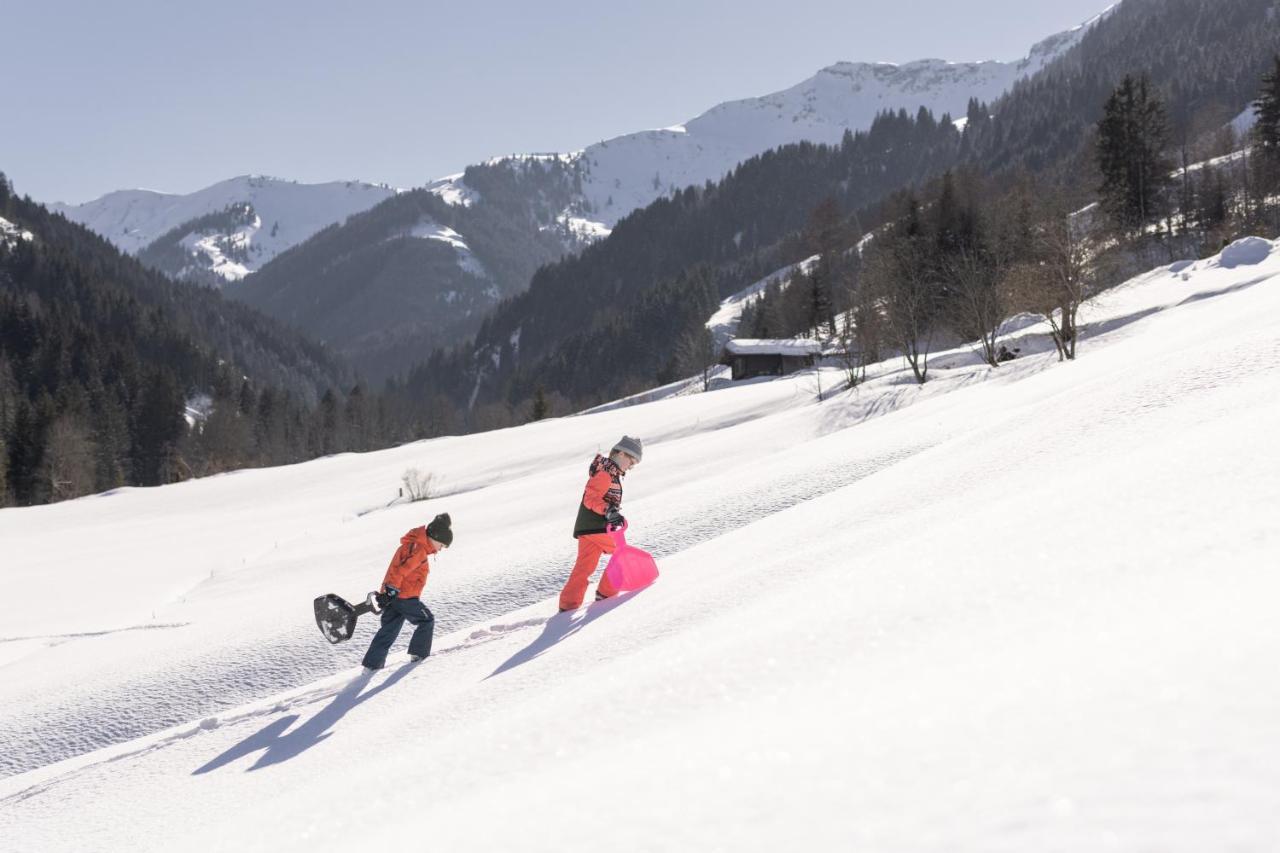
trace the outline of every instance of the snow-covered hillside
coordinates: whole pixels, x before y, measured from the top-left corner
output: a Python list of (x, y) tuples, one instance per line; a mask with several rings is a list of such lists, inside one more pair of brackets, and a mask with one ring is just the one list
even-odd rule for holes
[[(679, 126), (633, 133), (597, 143), (573, 154), (536, 156), (560, 158), (576, 167), (582, 179), (582, 194), (562, 216), (585, 242), (607, 233), (620, 218), (679, 188), (719, 180), (737, 164), (764, 151), (800, 141), (836, 144), (847, 130), (865, 130), (882, 111), (904, 109), (913, 114), (923, 105), (939, 117), (948, 112), (957, 120), (963, 118), (970, 98), (990, 103), (1020, 80), (1030, 77), (1072, 48), (1106, 12), (1077, 27), (1042, 40), (1020, 61), (951, 62), (932, 58), (904, 64), (841, 62), (792, 87), (769, 95), (721, 104)], [(476, 196), (459, 175), (435, 181), (429, 188), (454, 204), (473, 203)]]
[(1, 217), (0, 218), (0, 245), (11, 247), (22, 241), (29, 241), (33, 239), (32, 233)]
[[(1016, 332), (1024, 357), (993, 371), (964, 348), (937, 354), (928, 385), (917, 387), (899, 362), (878, 365), (867, 384), (817, 403), (815, 375), (805, 374), (494, 432), (0, 513), (0, 596), (8, 603), (0, 645), (0, 850), (311, 850), (336, 844), (393, 845), (415, 836), (452, 850), (708, 849), (1273, 851), (1280, 836), (1280, 621), (1275, 618), (1280, 521), (1280, 244), (1252, 238), (1209, 260), (1163, 267), (1107, 293), (1087, 308), (1079, 361), (1058, 364), (1041, 326)], [(399, 657), (373, 677), (355, 667), (373, 628), (367, 619), (350, 645), (329, 647), (311, 623), (311, 597), (330, 590), (354, 598), (377, 583), (401, 533), (443, 510), (454, 515), (455, 546), (435, 561), (425, 598), (441, 622), (433, 657), (415, 666)], [(646, 439), (644, 461), (627, 476), (625, 505), (634, 543), (657, 554), (663, 575), (651, 588), (569, 614), (555, 614), (554, 596), (574, 554), (569, 529), (591, 454), (626, 432)], [(437, 474), (438, 498), (387, 507), (409, 466)]]
[(145, 190), (121, 190), (79, 205), (51, 204), (50, 208), (104, 236), (124, 251), (135, 255), (163, 235), (198, 218), (246, 203), (252, 207), (250, 222), (236, 228), (233, 233), (195, 232), (182, 237), (182, 246), (198, 255), (196, 261), (222, 279), (234, 280), (256, 270), (283, 251), (307, 239), (321, 229), (371, 207), (395, 194), (393, 188), (353, 181), (305, 184), (274, 178), (250, 175), (230, 179), (190, 194), (171, 194)]

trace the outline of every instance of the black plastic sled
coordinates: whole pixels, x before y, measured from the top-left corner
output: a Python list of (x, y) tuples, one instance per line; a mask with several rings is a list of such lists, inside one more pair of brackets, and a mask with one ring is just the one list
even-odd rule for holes
[(324, 636), (331, 644), (337, 644), (350, 639), (353, 635), (358, 617), (366, 613), (381, 613), (375, 602), (375, 593), (370, 593), (365, 601), (357, 605), (353, 605), (338, 595), (331, 593), (313, 599), (314, 612), (317, 625)]

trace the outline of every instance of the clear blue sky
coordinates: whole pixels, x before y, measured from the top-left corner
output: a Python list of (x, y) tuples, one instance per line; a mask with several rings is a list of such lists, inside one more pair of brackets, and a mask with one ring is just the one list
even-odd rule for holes
[(308, 182), (356, 178), (413, 187), (496, 154), (572, 150), (625, 132), (680, 123), (725, 100), (760, 95), (793, 85), (837, 60), (1016, 59), (1042, 37), (1075, 26), (1105, 8), (1111, 0), (969, 0), (774, 0), (651, 0), (641, 3), (508, 2), (412, 0), (258, 0), (251, 2), (0, 0), (0, 52), (6, 83), (0, 118), (0, 165), (21, 192), (43, 201), (82, 202), (117, 188), (138, 187), (185, 193), (242, 173), (264, 173)]

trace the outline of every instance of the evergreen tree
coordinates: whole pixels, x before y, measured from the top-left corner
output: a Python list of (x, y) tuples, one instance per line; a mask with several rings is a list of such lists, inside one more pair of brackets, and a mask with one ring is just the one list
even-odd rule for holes
[(806, 227), (804, 237), (809, 253), (817, 256), (817, 260), (810, 272), (808, 278), (810, 297), (808, 327), (816, 329), (825, 323), (830, 335), (835, 335), (835, 292), (837, 271), (840, 266), (840, 256), (844, 242), (842, 238), (842, 219), (838, 203), (831, 197), (827, 197), (811, 211)]
[(1159, 217), (1164, 207), (1164, 192), (1171, 180), (1173, 165), (1167, 155), (1168, 125), (1163, 104), (1153, 92), (1147, 76), (1134, 77), (1129, 74), (1107, 99), (1097, 133), (1096, 155), (1103, 182), (1099, 190), (1102, 205), (1118, 231), (1131, 234)]
[(1263, 76), (1261, 90), (1253, 105), (1256, 123), (1253, 129), (1254, 161), (1259, 173), (1262, 191), (1268, 194), (1273, 193), (1280, 185), (1280, 55), (1275, 55), (1272, 70)]
[(45, 426), (34, 407), (23, 398), (18, 404), (7, 443), (8, 455), (8, 483), (16, 505), (25, 506), (41, 502), (43, 498), (38, 489), (38, 472), (44, 456), (45, 444)]
[(543, 385), (538, 385), (535, 390), (531, 414), (531, 419), (536, 422), (549, 417), (550, 409)]
[(316, 455), (329, 455), (345, 450), (345, 438), (343, 434), (339, 404), (336, 396), (330, 388), (322, 397), (316, 414), (318, 430), (318, 437)]
[(140, 392), (133, 415), (133, 445), (132, 452), (134, 481), (141, 485), (159, 485), (171, 480), (174, 473), (172, 466), (177, 443), (187, 430), (184, 415), (185, 401), (171, 373), (160, 368), (149, 375)]
[(372, 414), (362, 385), (356, 384), (347, 396), (345, 408), (346, 434), (346, 449), (361, 452), (373, 449), (374, 445)]

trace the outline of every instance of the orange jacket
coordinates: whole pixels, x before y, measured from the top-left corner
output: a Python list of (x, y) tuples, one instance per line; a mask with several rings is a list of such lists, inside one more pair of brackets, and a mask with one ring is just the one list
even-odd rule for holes
[(584, 490), (583, 504), (596, 513), (602, 515), (606, 514), (611, 504), (604, 498), (610, 489), (617, 488), (620, 493), (620, 485), (608, 471), (602, 469), (590, 477)]
[(617, 466), (605, 457), (597, 455), (589, 467), (589, 476), (578, 511), (574, 527), (573, 537), (606, 532), (606, 516), (611, 507), (619, 507), (622, 499), (622, 486), (621, 479), (624, 474)]
[(399, 589), (399, 598), (415, 598), (419, 597), (425, 585), (430, 568), (428, 560), (428, 556), (437, 552), (435, 547), (427, 535), (425, 526), (412, 529), (401, 538), (401, 544), (392, 559), (383, 580), (383, 587), (393, 586)]

